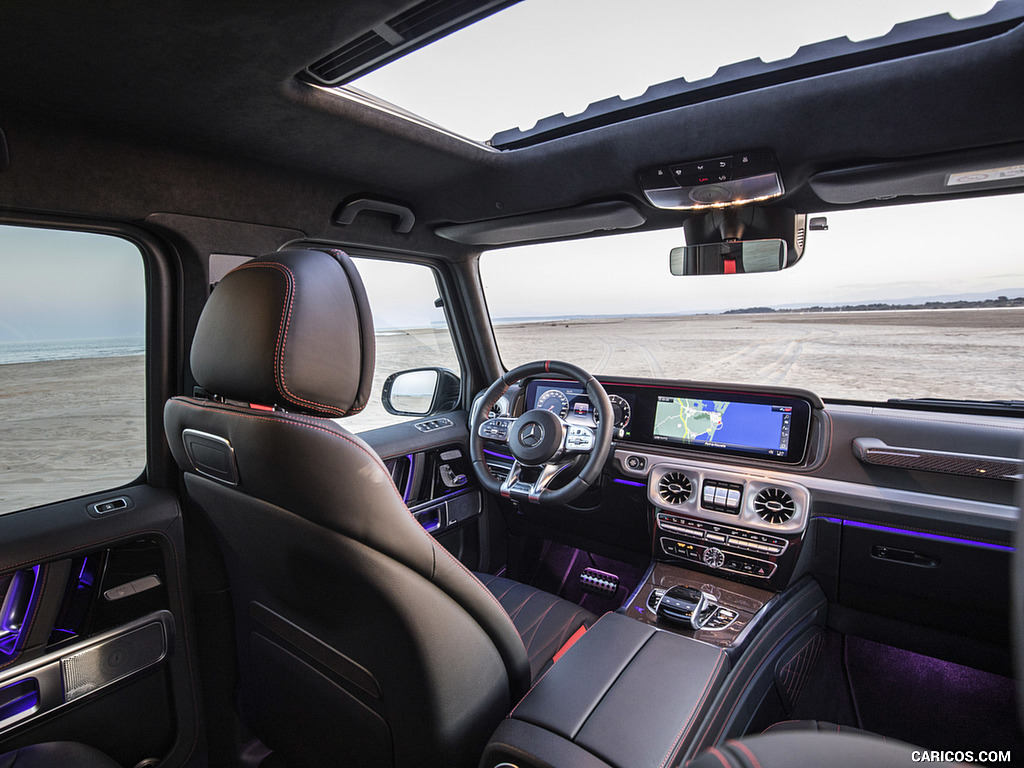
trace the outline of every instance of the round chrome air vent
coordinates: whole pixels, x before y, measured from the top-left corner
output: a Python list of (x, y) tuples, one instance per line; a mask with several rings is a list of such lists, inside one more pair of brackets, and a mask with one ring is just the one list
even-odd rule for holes
[(753, 501), (755, 513), (764, 521), (773, 525), (781, 525), (791, 519), (796, 510), (794, 501), (791, 495), (783, 489), (772, 487), (761, 490), (756, 496)]
[(502, 395), (493, 405), (488, 414), (488, 418), (494, 418), (500, 416), (508, 416), (509, 414), (510, 404), (508, 398)]
[(659, 482), (657, 490), (661, 500), (670, 505), (681, 505), (689, 499), (692, 493), (692, 484), (688, 477), (680, 472), (672, 471), (662, 476)]

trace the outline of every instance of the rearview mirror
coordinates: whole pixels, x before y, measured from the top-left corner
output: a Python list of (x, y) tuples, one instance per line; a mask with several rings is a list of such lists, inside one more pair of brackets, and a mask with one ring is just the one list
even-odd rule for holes
[(675, 276), (736, 274), (779, 271), (789, 266), (787, 244), (782, 239), (767, 239), (763, 240), (738, 241), (685, 246), (672, 249), (670, 253), (670, 272)]

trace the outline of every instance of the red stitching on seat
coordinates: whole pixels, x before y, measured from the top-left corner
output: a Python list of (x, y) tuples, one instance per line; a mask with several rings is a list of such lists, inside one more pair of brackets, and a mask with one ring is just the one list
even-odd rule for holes
[[(216, 404), (207, 405), (195, 403), (185, 398), (175, 397), (174, 401), (205, 412), (227, 412), (239, 418), (291, 425), (314, 430), (343, 440), (356, 448), (374, 461), (390, 479), (389, 473), (379, 456), (369, 451), (357, 442), (341, 432), (326, 428), (322, 425), (309, 422), (305, 416), (291, 414), (281, 414), (273, 418), (248, 413), (232, 406)], [(417, 530), (428, 539), (435, 557), (438, 550), (442, 553), (477, 584), (500, 611), (500, 615), (504, 617), (517, 636), (521, 638), (510, 616), (494, 595), (479, 579), (423, 529), (408, 508), (392, 481), (389, 486), (409, 516), (413, 518)]]
[(285, 352), (288, 334), (297, 292), (297, 282), (291, 269), (280, 262), (262, 261), (260, 262), (250, 262), (238, 267), (235, 271), (268, 267), (282, 272), (286, 279), (286, 296), (279, 326), (278, 339), (275, 349), (275, 378), (280, 393), (294, 404), (312, 408), (330, 415), (341, 416), (347, 415), (347, 410), (336, 406), (328, 405), (300, 397), (292, 392), (288, 386), (285, 375)]
[(715, 747), (711, 747), (708, 751), (710, 754), (714, 755), (725, 768), (732, 768), (726, 757), (724, 756), (722, 752)]
[(735, 740), (731, 740), (726, 743), (741, 751), (750, 759), (754, 766), (754, 768), (762, 768), (760, 763), (748, 746), (739, 741)]
[[(521, 635), (524, 635), (531, 630), (533, 630), (535, 636), (543, 621), (550, 612), (555, 607), (556, 603), (552, 602), (545, 611), (541, 614), (539, 618), (525, 628)], [(525, 603), (527, 603), (535, 597), (541, 596), (539, 592), (532, 592)]]
[(762, 732), (763, 734), (767, 733), (773, 729), (784, 724), (801, 722), (801, 720), (795, 719), (789, 719), (791, 720), (778, 721), (772, 724), (765, 728)]

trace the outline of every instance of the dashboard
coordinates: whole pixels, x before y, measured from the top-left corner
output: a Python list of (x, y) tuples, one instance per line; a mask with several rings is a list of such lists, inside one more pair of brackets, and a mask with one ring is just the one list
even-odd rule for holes
[[(1014, 478), (1020, 474), (1021, 418), (849, 403), (824, 403), (812, 393), (797, 389), (627, 378), (600, 379), (611, 401), (614, 430), (611, 455), (599, 484), (571, 504), (556, 509), (506, 500), (509, 528), (518, 534), (552, 538), (610, 553), (647, 553), (657, 572), (686, 572), (689, 586), (728, 583), (779, 593), (811, 571), (836, 607), (837, 626), (856, 626), (866, 619), (897, 634), (909, 623), (947, 633), (952, 623), (961, 636), (1005, 644), (1008, 559), (1019, 514)], [(551, 411), (572, 425), (595, 428), (595, 410), (578, 383), (543, 374), (509, 388), (491, 414), (514, 418), (535, 407)], [(514, 461), (502, 443), (491, 443), (486, 449), (488, 469), (499, 479)], [(923, 639), (921, 652), (945, 653), (945, 633)], [(641, 590), (630, 610), (652, 611), (651, 595)]]
[[(812, 408), (810, 400), (795, 394), (697, 389), (651, 385), (606, 383), (606, 387), (612, 407), (616, 438), (623, 441), (673, 448), (683, 448), (713, 454), (745, 457), (786, 464), (800, 464), (806, 455)], [(535, 379), (526, 384), (525, 410), (539, 409), (553, 412), (571, 425), (595, 427), (600, 418), (580, 385), (562, 380)]]
[[(816, 461), (811, 429), (823, 404), (812, 393), (789, 389), (742, 389), (666, 381), (604, 380), (614, 422), (612, 462), (599, 506), (585, 512), (587, 529), (595, 532), (602, 523), (631, 537), (646, 530), (653, 559), (705, 570), (736, 580), (777, 589), (783, 588), (794, 570), (810, 516), (810, 492), (791, 471)], [(510, 416), (536, 409), (552, 412), (571, 426), (595, 429), (602, 419), (579, 382), (544, 377), (526, 380), (500, 407)], [(510, 471), (500, 465), (501, 451), (491, 451), (494, 475)]]

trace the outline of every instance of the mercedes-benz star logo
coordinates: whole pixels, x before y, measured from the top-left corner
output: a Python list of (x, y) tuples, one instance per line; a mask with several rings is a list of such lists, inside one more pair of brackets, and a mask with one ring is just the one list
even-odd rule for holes
[(531, 422), (522, 429), (519, 435), (520, 442), (524, 445), (531, 448), (537, 446), (543, 438), (544, 432), (541, 426), (535, 422)]

